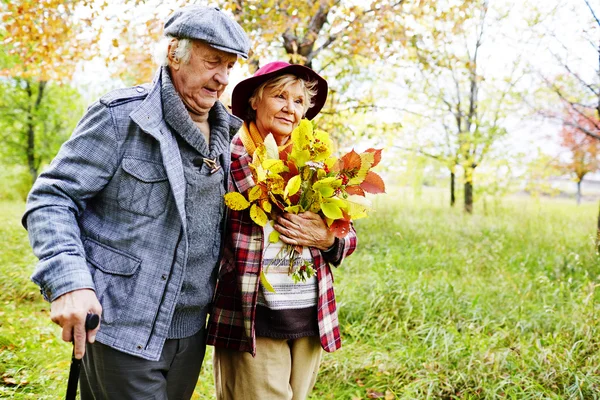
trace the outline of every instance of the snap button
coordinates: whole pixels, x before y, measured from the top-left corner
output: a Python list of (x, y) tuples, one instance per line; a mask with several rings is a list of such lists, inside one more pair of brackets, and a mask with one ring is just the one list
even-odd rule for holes
[(136, 90), (137, 92), (142, 93), (146, 90), (145, 89), (141, 87), (137, 87)]

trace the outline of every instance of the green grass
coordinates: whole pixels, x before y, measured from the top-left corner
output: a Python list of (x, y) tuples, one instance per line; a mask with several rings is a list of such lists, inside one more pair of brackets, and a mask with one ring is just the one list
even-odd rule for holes
[[(343, 341), (342, 350), (325, 355), (312, 399), (364, 399), (368, 398), (433, 399), (600, 399), (600, 326), (598, 321), (600, 268), (594, 246), (597, 204), (591, 203), (577, 207), (569, 201), (559, 200), (536, 201), (528, 198), (509, 198), (490, 205), (476, 204), (476, 215), (469, 216), (447, 207), (442, 197), (434, 193), (414, 199), (411, 194), (401, 192), (380, 197), (376, 203), (377, 210), (367, 219), (356, 221), (360, 248), (334, 273)], [(0, 233), (5, 245), (0, 256), (0, 388), (0, 397), (47, 399), (63, 397), (71, 348), (60, 340), (59, 331), (48, 319), (48, 305), (42, 301), (35, 285), (27, 281), (35, 262), (18, 219), (23, 207), (21, 203), (1, 203), (0, 208)], [(196, 398), (212, 398), (211, 354), (209, 350), (196, 393)], [(4, 379), (12, 379), (21, 386), (1, 385)]]

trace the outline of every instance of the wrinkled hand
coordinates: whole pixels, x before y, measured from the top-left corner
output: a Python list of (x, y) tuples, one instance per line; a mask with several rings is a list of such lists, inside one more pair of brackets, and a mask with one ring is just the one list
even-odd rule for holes
[(335, 243), (335, 236), (328, 228), (323, 219), (319, 215), (308, 211), (300, 214), (283, 213), (277, 216), (274, 227), (280, 234), (280, 240), (286, 244), (313, 247), (323, 250), (330, 248)]
[(75, 357), (80, 360), (85, 352), (86, 338), (89, 343), (94, 343), (99, 327), (86, 333), (85, 326), (86, 315), (91, 312), (101, 316), (102, 308), (94, 291), (90, 289), (81, 289), (63, 294), (51, 303), (51, 320), (62, 327), (62, 339), (67, 342), (74, 342)]

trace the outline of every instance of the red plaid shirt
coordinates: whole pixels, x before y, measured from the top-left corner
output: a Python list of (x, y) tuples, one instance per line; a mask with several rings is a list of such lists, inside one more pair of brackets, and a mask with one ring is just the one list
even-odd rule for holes
[[(209, 319), (207, 344), (214, 346), (249, 352), (254, 356), (256, 352), (255, 337), (255, 313), (260, 281), (259, 277), (262, 267), (263, 245), (263, 228), (255, 224), (250, 218), (248, 210), (238, 211), (229, 210), (224, 247), (213, 304), (213, 308)], [(321, 251), (315, 248), (310, 248), (318, 283), (318, 325), (321, 345), (326, 352), (333, 352), (341, 347), (341, 342), (333, 282), (330, 264), (325, 259)], [(231, 180), (229, 190), (244, 193), (255, 185), (248, 165), (252, 159), (245, 149), (239, 137), (235, 136), (232, 141), (231, 150)], [(353, 227), (346, 237), (338, 242), (338, 246), (327, 254), (327, 259), (336, 261), (337, 266), (356, 249), (357, 239)]]

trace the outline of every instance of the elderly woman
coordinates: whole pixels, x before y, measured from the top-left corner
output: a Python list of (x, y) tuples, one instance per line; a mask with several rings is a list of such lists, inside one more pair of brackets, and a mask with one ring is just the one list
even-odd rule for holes
[[(279, 215), (274, 226), (260, 227), (251, 220), (248, 210), (229, 212), (223, 254), (213, 308), (209, 322), (208, 344), (215, 345), (214, 362), (215, 383), (218, 399), (305, 399), (314, 385), (319, 367), (322, 349), (331, 353), (341, 347), (331, 265), (337, 265), (357, 247), (354, 229), (343, 239), (336, 238), (319, 215), (309, 212), (296, 215), (287, 213)], [(231, 190), (245, 193), (255, 185), (249, 167), (254, 151), (268, 134), (272, 134), (279, 147), (290, 144), (291, 133), (303, 117), (313, 119), (324, 105), (327, 95), (327, 82), (315, 72), (307, 67), (280, 62), (272, 62), (259, 69), (254, 76), (239, 83), (232, 92), (232, 113), (245, 121), (242, 130), (232, 139)], [(294, 284), (288, 273), (290, 260), (281, 260), (285, 244), (302, 245), (304, 250), (298, 262), (309, 261), (315, 266), (316, 274), (304, 282)], [(262, 269), (276, 292), (268, 291), (261, 285), (259, 277)], [(272, 229), (279, 231), (281, 242), (273, 244), (267, 240)]]

